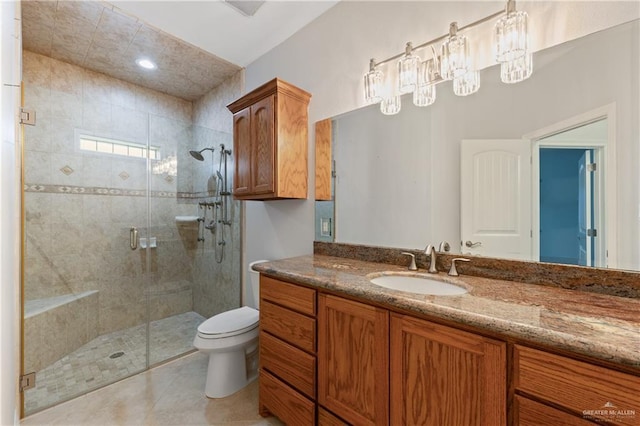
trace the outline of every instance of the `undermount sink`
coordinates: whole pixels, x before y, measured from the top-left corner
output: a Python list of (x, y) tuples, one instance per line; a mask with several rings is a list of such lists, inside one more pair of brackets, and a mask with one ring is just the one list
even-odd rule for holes
[(459, 286), (430, 278), (425, 276), (417, 275), (384, 274), (370, 279), (370, 282), (376, 285), (390, 289), (395, 290), (419, 294), (437, 295), (441, 296), (454, 295), (459, 295), (467, 293), (467, 289)]

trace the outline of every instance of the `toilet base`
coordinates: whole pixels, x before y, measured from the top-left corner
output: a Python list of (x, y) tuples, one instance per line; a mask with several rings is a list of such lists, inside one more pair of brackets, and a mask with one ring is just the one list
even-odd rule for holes
[(210, 398), (224, 398), (240, 390), (257, 378), (257, 345), (253, 348), (252, 353), (245, 354), (245, 350), (217, 353), (210, 353), (209, 358), (205, 391), (206, 396)]

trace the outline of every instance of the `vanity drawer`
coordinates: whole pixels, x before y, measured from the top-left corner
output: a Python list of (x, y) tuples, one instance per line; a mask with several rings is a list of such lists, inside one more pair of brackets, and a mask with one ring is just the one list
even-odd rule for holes
[(310, 355), (263, 331), (260, 334), (260, 359), (261, 367), (267, 370), (280, 378), (311, 398), (315, 398), (316, 360), (314, 356)]
[(314, 425), (315, 421), (315, 403), (309, 400), (275, 377), (261, 369), (259, 380), (259, 392), (260, 406), (278, 418), (287, 425)]
[(283, 340), (310, 353), (315, 353), (316, 349), (316, 320), (306, 316), (266, 301), (262, 300), (260, 308), (260, 324), (261, 330), (266, 331)]
[[(515, 368), (514, 373), (514, 381), (516, 390), (567, 408), (581, 417), (584, 410), (608, 410), (604, 407), (608, 402), (616, 406), (611, 410), (633, 410), (640, 413), (640, 377), (623, 373), (569, 358), (526, 347), (516, 345), (514, 353)], [(638, 419), (633, 416), (618, 416), (612, 424), (637, 424)]]
[(515, 424), (518, 426), (538, 426), (542, 425), (565, 426), (593, 426), (593, 423), (584, 419), (564, 412), (556, 409), (520, 396), (516, 395), (515, 401), (516, 419)]
[(269, 300), (275, 302), (280, 305), (311, 316), (316, 316), (316, 292), (315, 290), (281, 281), (262, 275), (260, 277), (260, 295), (263, 300)]

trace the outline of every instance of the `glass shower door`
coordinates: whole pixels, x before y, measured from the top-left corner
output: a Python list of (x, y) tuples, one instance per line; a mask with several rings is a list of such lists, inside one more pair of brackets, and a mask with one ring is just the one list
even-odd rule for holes
[[(147, 368), (147, 288), (149, 264), (148, 251), (141, 248), (140, 241), (148, 237), (148, 180), (149, 156), (153, 155), (148, 145), (148, 115), (127, 103), (125, 96), (115, 96), (122, 87), (116, 80), (40, 55), (24, 51), (25, 105), (37, 112), (37, 125), (24, 128), (24, 189), (25, 223), (23, 373), (36, 372), (36, 387), (24, 392), (24, 410), (26, 415), (116, 381)], [(137, 238), (133, 240), (131, 228), (137, 229)]]

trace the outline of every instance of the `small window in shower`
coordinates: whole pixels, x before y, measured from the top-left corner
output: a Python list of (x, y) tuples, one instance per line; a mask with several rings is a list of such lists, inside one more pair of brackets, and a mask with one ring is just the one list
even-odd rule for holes
[(98, 153), (112, 154), (144, 159), (148, 157), (152, 160), (156, 160), (160, 159), (160, 147), (149, 146), (125, 141), (107, 138), (85, 135), (80, 134), (79, 139), (80, 150)]

